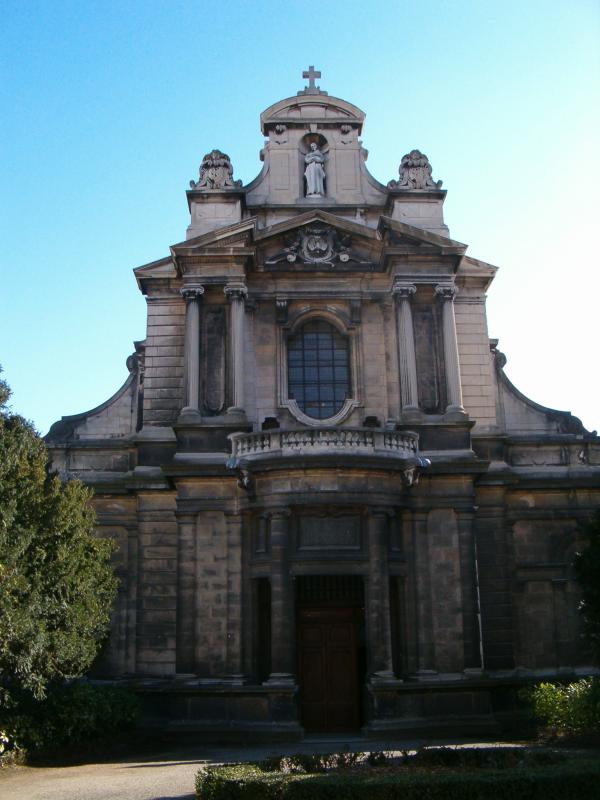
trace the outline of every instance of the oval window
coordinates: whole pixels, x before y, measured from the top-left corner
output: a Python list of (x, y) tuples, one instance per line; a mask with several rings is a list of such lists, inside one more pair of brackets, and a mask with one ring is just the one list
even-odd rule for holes
[(311, 320), (303, 325), (296, 333), (288, 338), (288, 397), (295, 400), (299, 407), (306, 415), (316, 419), (328, 419), (340, 411), (351, 394), (351, 382), (348, 338), (340, 333), (334, 326), (323, 320)]

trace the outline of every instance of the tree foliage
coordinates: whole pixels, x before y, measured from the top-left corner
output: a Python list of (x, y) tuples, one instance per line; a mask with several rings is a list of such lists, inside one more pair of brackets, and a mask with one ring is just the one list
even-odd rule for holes
[(31, 424), (6, 408), (10, 392), (6, 383), (0, 379), (0, 679), (5, 693), (12, 688), (30, 691), (37, 698), (44, 697), (49, 681), (80, 675), (89, 668), (107, 631), (117, 583), (109, 562), (114, 543), (93, 536), (95, 516), (90, 503), (91, 491), (78, 481), (62, 482), (59, 477), (48, 472), (48, 458), (45, 444)]
[(583, 527), (583, 537), (587, 544), (584, 550), (576, 555), (575, 562), (575, 571), (581, 590), (582, 599), (580, 609), (583, 616), (585, 633), (594, 653), (596, 660), (600, 661), (600, 511)]

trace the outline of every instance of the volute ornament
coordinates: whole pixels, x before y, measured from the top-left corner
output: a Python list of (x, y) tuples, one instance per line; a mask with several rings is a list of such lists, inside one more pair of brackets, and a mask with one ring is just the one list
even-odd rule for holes
[(434, 181), (432, 177), (432, 168), (426, 155), (416, 149), (403, 156), (399, 169), (399, 180), (393, 180), (388, 183), (388, 188), (393, 189), (419, 190), (428, 189), (440, 189), (442, 185), (442, 180)]
[(190, 180), (190, 187), (194, 189), (219, 189), (235, 188), (243, 186), (241, 180), (233, 181), (233, 168), (229, 156), (219, 150), (215, 149), (204, 156), (199, 172), (199, 180), (196, 182)]

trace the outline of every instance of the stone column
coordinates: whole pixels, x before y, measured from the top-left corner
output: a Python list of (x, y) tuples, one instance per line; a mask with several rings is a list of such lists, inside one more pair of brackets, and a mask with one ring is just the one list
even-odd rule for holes
[(290, 685), (294, 683), (295, 632), (294, 619), (294, 596), (291, 576), (289, 569), (289, 509), (280, 509), (271, 513), (270, 518), (271, 582), (271, 672), (267, 683), (277, 685)]
[(396, 315), (401, 401), (401, 409), (403, 417), (420, 417), (418, 397), (417, 373), (413, 325), (410, 299), (416, 292), (415, 284), (395, 282), (392, 291), (396, 301)]
[(369, 679), (372, 684), (384, 683), (395, 680), (392, 665), (392, 649), (390, 615), (388, 557), (389, 521), (388, 510), (383, 508), (372, 508), (369, 513), (368, 522), (368, 541), (369, 559), (367, 616), (368, 628), (368, 646), (370, 654), (370, 660), (368, 668), (370, 675)]
[(456, 286), (446, 285), (438, 285), (435, 290), (442, 303), (444, 355), (447, 390), (447, 403), (446, 414), (455, 414), (464, 417), (465, 413), (462, 402), (462, 395), (459, 362), (453, 299), (457, 291)]
[(227, 534), (227, 559), (228, 565), (227, 576), (227, 671), (230, 682), (240, 684), (244, 682), (242, 659), (242, 626), (243, 622), (242, 591), (242, 514), (226, 512)]
[(233, 404), (227, 411), (228, 414), (244, 414), (244, 360), (243, 356), (245, 343), (245, 327), (244, 323), (245, 311), (245, 299), (248, 290), (242, 285), (225, 286), (224, 291), (231, 303), (230, 336), (231, 360), (232, 364)]
[(183, 287), (180, 292), (186, 301), (185, 361), (186, 391), (186, 401), (181, 413), (187, 416), (200, 416), (199, 401), (200, 361), (200, 305), (202, 296), (204, 292), (204, 287), (196, 285)]
[(176, 641), (176, 671), (180, 674), (189, 674), (194, 672), (196, 597), (196, 517), (192, 514), (184, 514), (178, 513), (177, 557), (177, 594), (176, 598), (177, 610)]
[(432, 589), (430, 571), (430, 561), (426, 511), (414, 511), (413, 516), (413, 559), (411, 572), (414, 583), (415, 596), (417, 656), (417, 678), (424, 680), (434, 673), (435, 657), (433, 627)]

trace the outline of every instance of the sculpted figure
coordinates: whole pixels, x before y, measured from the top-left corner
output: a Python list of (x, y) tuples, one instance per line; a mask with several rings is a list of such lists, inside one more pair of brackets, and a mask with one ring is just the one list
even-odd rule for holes
[(325, 157), (318, 148), (316, 143), (312, 142), (310, 146), (310, 150), (305, 157), (306, 168), (304, 173), (307, 185), (306, 196), (324, 196), (324, 186), (325, 172), (324, 167)]

